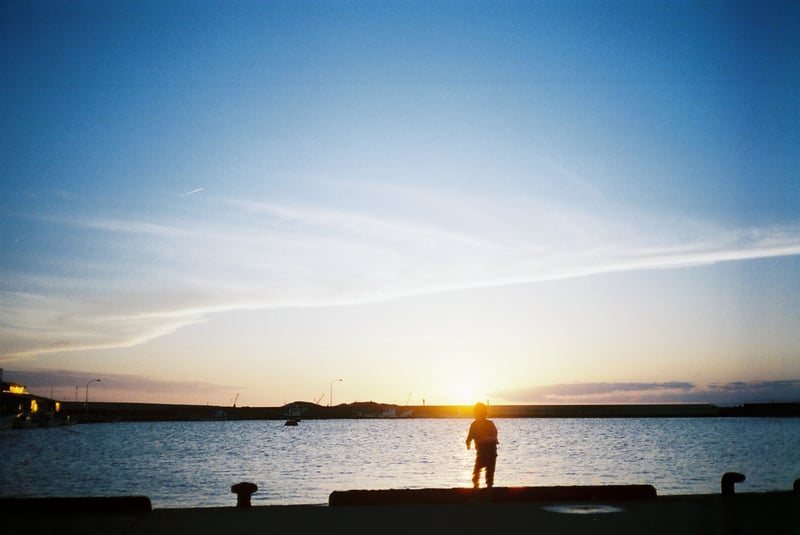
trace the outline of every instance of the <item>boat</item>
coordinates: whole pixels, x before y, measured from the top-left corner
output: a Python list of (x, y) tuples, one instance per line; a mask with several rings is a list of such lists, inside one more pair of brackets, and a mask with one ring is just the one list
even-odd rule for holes
[(14, 429), (25, 429), (41, 427), (58, 427), (72, 425), (75, 423), (70, 417), (63, 418), (51, 412), (35, 412), (23, 411), (14, 416), (9, 426)]

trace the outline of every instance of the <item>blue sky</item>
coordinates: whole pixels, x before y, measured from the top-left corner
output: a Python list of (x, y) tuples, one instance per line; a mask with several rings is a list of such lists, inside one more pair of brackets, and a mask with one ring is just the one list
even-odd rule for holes
[(267, 405), (329, 397), (335, 383), (335, 401), (450, 402), (750, 401), (800, 399), (800, 96), (800, 8), (791, 2), (217, 2), (5, 2), (0, 9), (1, 114), (0, 138), (0, 364), (35, 387), (69, 399), (75, 386), (99, 376), (98, 399), (227, 403), (238, 393), (245, 404)]

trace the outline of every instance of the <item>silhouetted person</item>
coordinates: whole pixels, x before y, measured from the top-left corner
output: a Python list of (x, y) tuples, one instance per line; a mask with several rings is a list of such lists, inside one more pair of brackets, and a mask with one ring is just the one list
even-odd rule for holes
[(473, 486), (478, 489), (481, 469), (485, 469), (485, 481), (488, 488), (493, 486), (497, 453), (498, 433), (495, 425), (492, 421), (487, 419), (487, 408), (485, 404), (479, 402), (474, 407), (474, 421), (471, 423), (466, 441), (466, 447), (470, 450), (471, 442), (475, 441), (476, 457), (472, 478)]

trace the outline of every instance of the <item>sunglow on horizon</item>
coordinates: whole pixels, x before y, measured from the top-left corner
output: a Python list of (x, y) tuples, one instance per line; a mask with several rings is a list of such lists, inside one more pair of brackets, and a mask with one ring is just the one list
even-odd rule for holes
[[(470, 409), (477, 401), (491, 405), (523, 405), (708, 404), (720, 406), (736, 406), (748, 403), (800, 403), (800, 378), (791, 380), (721, 383), (698, 385), (686, 382), (652, 383), (580, 383), (541, 385), (520, 389), (489, 392), (481, 391), (478, 383), (460, 379), (442, 381), (442, 391), (409, 392), (402, 396), (360, 396), (337, 392), (337, 405), (371, 401), (402, 406), (457, 406)], [(278, 407), (294, 402), (317, 402), (327, 406), (328, 390), (317, 396), (298, 396), (286, 399), (267, 397), (257, 390), (186, 381), (168, 381), (139, 376), (103, 374), (102, 379), (92, 390), (92, 400), (107, 402), (129, 402), (229, 406), (237, 399), (239, 406), (262, 407)], [(25, 385), (32, 394), (63, 401), (78, 401), (78, 395), (74, 385), (82, 385), (99, 374), (52, 370), (26, 371), (6, 369), (4, 380)]]

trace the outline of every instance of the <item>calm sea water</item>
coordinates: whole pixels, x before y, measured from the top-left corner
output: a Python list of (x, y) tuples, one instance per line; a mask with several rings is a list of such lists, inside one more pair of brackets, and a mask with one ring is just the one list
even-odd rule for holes
[[(294, 427), (285, 427), (282, 421), (241, 421), (95, 424), (58, 428), (3, 431), (0, 435), (0, 496), (28, 496), (148, 495), (156, 508), (230, 506), (237, 502), (229, 487), (240, 481), (254, 481), (260, 489), (252, 498), (253, 505), (325, 504), (333, 490), (402, 488), (469, 487), (474, 451), (464, 446), (469, 419), (410, 419), (406, 420), (307, 420)], [(627, 484), (654, 484), (659, 494), (718, 494), (720, 476), (727, 471), (743, 472), (748, 479), (736, 487), (741, 492), (789, 490), (800, 475), (800, 418), (711, 418), (655, 419), (496, 419), (500, 440), (496, 486)]]

